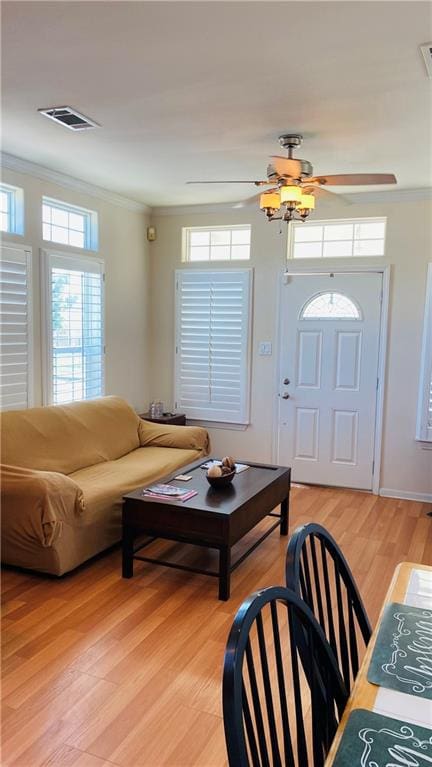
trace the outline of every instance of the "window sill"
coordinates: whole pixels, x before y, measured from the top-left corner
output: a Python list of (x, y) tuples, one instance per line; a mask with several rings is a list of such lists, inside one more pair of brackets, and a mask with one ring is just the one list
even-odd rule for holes
[(186, 425), (190, 425), (199, 426), (209, 429), (211, 428), (238, 431), (246, 431), (249, 425), (250, 424), (243, 424), (224, 422), (210, 421), (195, 419), (187, 418)]
[(416, 436), (415, 441), (420, 448), (420, 449), (427, 450), (432, 450), (432, 442), (431, 440), (427, 440), (417, 437)]

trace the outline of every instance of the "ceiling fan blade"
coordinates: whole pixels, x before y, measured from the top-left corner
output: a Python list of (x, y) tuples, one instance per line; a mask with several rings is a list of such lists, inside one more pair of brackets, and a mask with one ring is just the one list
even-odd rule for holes
[(326, 199), (330, 202), (340, 202), (347, 205), (352, 204), (350, 200), (345, 196), (341, 194), (334, 193), (327, 189), (319, 186), (318, 183), (310, 186), (300, 186), (305, 193), (312, 194), (316, 197)]
[(196, 184), (240, 184), (244, 183), (249, 184), (254, 184), (257, 186), (265, 185), (274, 183), (273, 181), (263, 180), (264, 181), (250, 180), (219, 180), (215, 181), (188, 181), (185, 183), (189, 185)]
[(374, 174), (362, 173), (360, 174), (349, 174), (318, 176), (308, 179), (309, 182), (316, 182), (322, 185), (338, 185), (342, 186), (355, 185), (367, 185), (390, 184), (396, 184), (397, 182), (396, 177), (392, 174)]
[[(233, 205), (233, 208), (237, 209), (246, 207), (256, 202), (259, 202), (262, 192), (254, 195), (244, 200), (238, 202)], [(264, 191), (266, 193), (276, 192), (280, 190), (276, 187)]]
[(278, 156), (271, 156), (270, 158), (273, 166), (277, 173), (282, 176), (288, 176), (292, 178), (301, 178), (302, 166), (300, 161), (296, 159), (292, 159), (284, 157)]

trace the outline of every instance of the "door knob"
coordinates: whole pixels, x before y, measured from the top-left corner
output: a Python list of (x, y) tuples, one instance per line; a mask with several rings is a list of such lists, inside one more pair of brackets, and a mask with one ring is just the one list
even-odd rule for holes
[(286, 392), (285, 391), (282, 395), (283, 400), (284, 399), (288, 399), (290, 398), (290, 394)]
[(283, 383), (284, 385), (288, 385), (290, 384), (290, 380), (288, 378), (284, 378)]

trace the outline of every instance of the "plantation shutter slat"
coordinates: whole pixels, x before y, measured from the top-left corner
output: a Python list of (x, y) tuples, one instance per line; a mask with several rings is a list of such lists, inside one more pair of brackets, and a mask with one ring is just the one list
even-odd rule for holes
[(30, 263), (31, 254), (29, 250), (3, 246), (0, 252), (0, 406), (2, 410), (26, 408), (31, 404), (30, 365)]
[(251, 278), (252, 271), (248, 270), (210, 271), (181, 270), (176, 273), (176, 294), (177, 298), (176, 315), (176, 407), (182, 410), (188, 418), (244, 424), (248, 422), (249, 404), (249, 329)]

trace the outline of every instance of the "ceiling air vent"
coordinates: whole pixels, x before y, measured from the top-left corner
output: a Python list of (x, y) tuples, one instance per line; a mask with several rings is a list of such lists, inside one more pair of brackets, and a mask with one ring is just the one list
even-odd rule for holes
[(60, 107), (55, 107), (40, 109), (37, 111), (56, 122), (72, 130), (77, 131), (85, 130), (97, 127), (101, 127), (96, 123), (75, 110), (68, 106), (62, 106)]
[(432, 42), (424, 44), (420, 46), (420, 49), (424, 59), (427, 71), (429, 78), (432, 78)]

